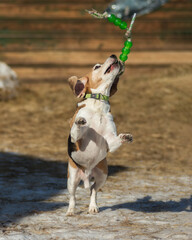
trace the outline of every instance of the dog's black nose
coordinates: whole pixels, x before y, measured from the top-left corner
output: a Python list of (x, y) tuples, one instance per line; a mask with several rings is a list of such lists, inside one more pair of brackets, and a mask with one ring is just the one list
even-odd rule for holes
[(112, 54), (114, 55), (109, 56), (112, 58), (117, 59), (116, 55)]

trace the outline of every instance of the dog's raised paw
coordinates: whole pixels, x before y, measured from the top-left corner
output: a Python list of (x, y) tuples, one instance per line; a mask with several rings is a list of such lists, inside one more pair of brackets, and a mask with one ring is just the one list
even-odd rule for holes
[(133, 140), (133, 136), (130, 134), (121, 134), (119, 135), (123, 143), (124, 142), (132, 142)]
[(87, 122), (85, 118), (81, 117), (79, 117), (75, 122), (76, 124), (80, 126), (84, 126)]

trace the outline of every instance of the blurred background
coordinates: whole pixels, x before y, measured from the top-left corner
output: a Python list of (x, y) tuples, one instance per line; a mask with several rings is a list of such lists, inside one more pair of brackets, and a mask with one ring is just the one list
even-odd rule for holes
[[(52, 1), (46, 0), (1, 0), (0, 5), (0, 60), (4, 61), (14, 68), (22, 82), (57, 81), (63, 81), (71, 75), (77, 74), (82, 75), (89, 70), (91, 66), (98, 62), (103, 62), (109, 54), (114, 53), (120, 54), (124, 39), (123, 36), (123, 31), (104, 20), (98, 20), (88, 15), (84, 10), (94, 8), (102, 12), (113, 2), (109, 0), (96, 0), (92, 1), (84, 0), (80, 1), (72, 0), (58, 0)], [(146, 15), (137, 18), (133, 30), (133, 48), (127, 66), (133, 69), (145, 68), (150, 66), (162, 68), (173, 63), (190, 63), (189, 59), (184, 59), (187, 57), (184, 53), (192, 51), (191, 37), (192, 21), (191, 12), (192, 5), (190, 0), (170, 0), (160, 8)], [(168, 57), (163, 53), (169, 52)]]
[[(0, 164), (1, 196), (0, 219), (6, 222), (7, 216), (13, 220), (29, 214), (34, 210), (45, 211), (53, 210), (68, 205), (63, 203), (64, 196), (59, 204), (49, 198), (66, 189), (67, 157), (67, 140), (69, 132), (69, 120), (74, 114), (77, 102), (68, 85), (67, 80), (71, 75), (83, 76), (97, 63), (102, 63), (112, 54), (120, 55), (124, 40), (124, 32), (106, 20), (96, 19), (88, 15), (84, 10), (94, 8), (102, 12), (111, 4), (111, 0), (0, 0), (0, 61), (9, 65), (13, 71), (3, 65), (4, 70), (0, 71), (1, 78), (0, 87), (10, 78), (9, 86), (17, 86), (17, 92), (12, 95), (13, 99), (3, 98), (0, 102)], [(158, 198), (162, 200), (162, 195), (167, 196), (168, 205), (154, 202), (159, 212), (166, 208), (173, 212), (178, 210), (170, 202), (177, 195), (179, 199), (187, 198), (187, 206), (191, 203), (189, 190), (191, 182), (189, 178), (192, 174), (192, 0), (170, 0), (164, 5), (148, 14), (137, 17), (133, 27), (132, 36), (133, 47), (126, 63), (125, 71), (119, 82), (118, 91), (111, 99), (112, 113), (119, 132), (131, 132), (135, 141), (131, 144), (123, 146), (113, 154), (109, 154), (110, 176), (115, 174), (114, 178), (109, 177), (107, 184), (111, 184), (120, 182), (125, 194), (132, 192), (132, 196), (143, 199), (136, 208), (138, 212), (143, 211), (140, 207), (145, 206), (145, 196), (159, 190), (158, 183), (160, 178), (163, 194)], [(164, 190), (170, 177), (172, 186), (180, 186), (177, 193), (171, 190)], [(180, 209), (187, 209), (182, 201), (176, 200)], [(151, 188), (151, 181), (157, 181), (155, 187)], [(9, 71), (9, 76), (5, 77), (2, 72)], [(20, 84), (13, 84), (16, 80), (16, 73)], [(149, 179), (150, 185), (143, 186)], [(130, 204), (124, 205), (129, 210)], [(44, 203), (47, 199), (52, 202)], [(151, 211), (151, 202), (148, 207)], [(131, 178), (132, 184), (128, 184)]]

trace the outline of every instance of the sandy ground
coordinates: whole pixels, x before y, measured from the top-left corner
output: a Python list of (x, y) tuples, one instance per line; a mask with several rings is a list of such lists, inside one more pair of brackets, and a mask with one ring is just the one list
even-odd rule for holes
[(192, 121), (192, 82), (192, 67), (188, 65), (172, 65), (167, 68), (148, 69), (144, 71), (127, 69), (119, 84), (119, 91), (111, 100), (112, 112), (119, 132), (129, 132), (133, 134), (134, 140), (132, 144), (122, 146), (116, 153), (109, 155), (109, 176), (105, 186), (98, 195), (98, 202), (101, 213), (94, 215), (87, 214), (89, 199), (89, 192), (80, 186), (77, 191), (77, 214), (73, 217), (65, 217), (68, 203), (68, 196), (66, 188), (67, 156), (67, 137), (69, 130), (68, 121), (75, 111), (75, 101), (69, 88), (66, 83), (47, 84), (41, 83), (21, 85), (20, 95), (17, 99), (7, 102), (0, 102), (0, 191), (0, 240), (43, 239), (130, 239), (138, 240), (153, 239), (192, 239)]

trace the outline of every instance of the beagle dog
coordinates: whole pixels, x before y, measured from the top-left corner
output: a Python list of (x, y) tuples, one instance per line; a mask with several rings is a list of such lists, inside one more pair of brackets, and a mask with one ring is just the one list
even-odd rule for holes
[[(99, 64), (95, 65), (90, 73), (81, 78), (73, 76), (68, 79), (69, 84), (76, 97), (85, 99), (79, 103), (75, 114), (70, 122), (70, 126), (71, 128), (68, 140), (68, 152), (69, 156), (68, 171), (68, 180), (67, 185), (70, 196), (69, 205), (67, 215), (73, 215), (75, 207), (75, 191), (81, 179), (84, 183), (85, 188), (90, 188), (91, 194), (89, 208), (89, 213), (97, 213), (98, 209), (96, 201), (97, 196), (97, 192), (104, 184), (107, 178), (108, 173), (107, 160), (106, 161), (107, 152), (113, 152), (119, 148), (124, 142), (132, 142), (132, 134), (122, 134), (117, 135), (116, 128), (112, 115), (110, 112), (110, 105), (108, 101), (109, 97), (113, 95), (117, 90), (117, 84), (124, 69), (123, 64), (119, 61), (115, 55), (111, 55), (104, 63), (103, 65)], [(90, 187), (90, 180), (94, 178), (94, 183)]]

